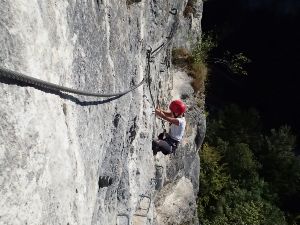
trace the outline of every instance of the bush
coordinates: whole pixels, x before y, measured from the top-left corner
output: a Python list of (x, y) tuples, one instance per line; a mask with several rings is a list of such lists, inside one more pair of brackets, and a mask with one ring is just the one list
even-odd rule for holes
[(205, 89), (205, 82), (207, 78), (208, 70), (206, 64), (203, 63), (198, 61), (195, 61), (191, 53), (186, 49), (182, 48), (177, 48), (179, 49), (173, 49), (172, 54), (172, 60), (173, 64), (185, 70), (188, 75), (193, 78), (193, 80), (191, 84), (196, 94), (203, 93), (204, 93)]
[[(216, 47), (216, 43), (212, 35), (208, 34), (202, 35), (202, 39), (197, 42), (194, 46), (192, 52), (190, 52), (184, 48), (173, 49), (172, 54), (172, 60), (173, 64), (178, 66), (186, 70), (187, 74), (193, 78), (194, 78), (191, 84), (196, 94), (203, 93), (205, 92), (205, 83), (207, 79), (208, 73), (207, 60), (212, 49)], [(187, 5), (192, 4), (191, 2)]]
[(205, 89), (205, 84), (207, 77), (208, 73), (208, 69), (205, 64), (201, 63), (196, 63), (194, 62), (191, 67), (191, 69), (188, 74), (192, 77), (194, 78), (191, 84), (193, 88), (196, 93), (204, 93)]
[(230, 72), (234, 74), (246, 75), (249, 73), (245, 70), (245, 66), (251, 62), (251, 60), (242, 53), (234, 54), (232, 54), (228, 51), (226, 51), (222, 59), (216, 58), (213, 60), (212, 61), (213, 63), (220, 64), (226, 67)]
[(205, 89), (205, 84), (207, 77), (208, 73), (208, 69), (205, 63), (204, 63), (200, 61), (196, 61), (192, 54), (186, 49), (184, 48), (179, 48), (177, 49), (173, 49), (172, 54), (172, 60), (173, 64), (178, 66), (186, 71), (188, 75), (192, 77), (193, 79), (192, 83), (191, 84), (193, 88), (195, 93), (204, 93)]
[(184, 17), (188, 17), (190, 15), (195, 13), (194, 4), (198, 1), (196, 0), (188, 0), (187, 4), (183, 12)]
[(225, 173), (225, 165), (221, 165), (221, 156), (216, 150), (216, 149), (206, 144), (205, 144), (202, 149), (200, 153), (201, 166), (200, 175), (200, 181), (202, 181), (199, 192), (204, 196), (201, 200), (204, 204), (204, 206), (207, 206), (209, 200), (207, 199), (213, 198), (214, 200), (218, 199), (221, 192), (226, 186), (230, 177)]
[(192, 55), (191, 54), (187, 49), (183, 48), (172, 49), (172, 60), (173, 64), (185, 69), (187, 69), (189, 66), (193, 61)]
[(207, 34), (203, 34), (201, 38), (202, 39), (198, 41), (193, 48), (192, 55), (195, 62), (200, 63), (207, 63), (208, 60), (211, 52), (216, 46), (217, 48), (217, 44), (215, 39), (211, 33)]

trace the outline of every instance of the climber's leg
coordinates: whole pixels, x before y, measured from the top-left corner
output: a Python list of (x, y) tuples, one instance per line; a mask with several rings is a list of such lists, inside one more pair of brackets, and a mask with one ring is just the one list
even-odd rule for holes
[(172, 148), (166, 141), (162, 140), (155, 139), (152, 141), (152, 145), (153, 155), (154, 155), (158, 154), (156, 153), (160, 151), (165, 155), (170, 154), (172, 152)]

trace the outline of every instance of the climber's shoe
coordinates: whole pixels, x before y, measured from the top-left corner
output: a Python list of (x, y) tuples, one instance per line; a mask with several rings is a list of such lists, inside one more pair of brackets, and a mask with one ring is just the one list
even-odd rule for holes
[(159, 140), (163, 140), (165, 135), (164, 134), (166, 133), (163, 132), (159, 134), (158, 137)]
[(159, 149), (159, 147), (155, 141), (153, 139), (152, 144), (152, 148), (154, 157), (157, 153)]

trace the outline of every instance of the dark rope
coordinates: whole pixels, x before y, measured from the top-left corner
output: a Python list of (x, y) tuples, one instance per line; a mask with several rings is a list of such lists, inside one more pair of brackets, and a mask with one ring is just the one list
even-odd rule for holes
[(156, 48), (156, 49), (151, 52), (151, 56), (154, 57), (156, 56), (156, 53), (160, 52), (160, 51), (166, 44), (167, 43), (162, 43), (161, 45)]
[(150, 66), (151, 60), (151, 54), (152, 50), (151, 47), (148, 51), (147, 49), (147, 60), (146, 73), (148, 84), (149, 91), (153, 107), (153, 108), (157, 108), (155, 106), (155, 104), (151, 88), (151, 82), (152, 82), (150, 74), (151, 74), (151, 64)]
[(79, 90), (62, 86), (45, 81), (32, 77), (10, 70), (3, 68), (0, 67), (0, 76), (16, 80), (44, 88), (46, 88), (51, 90), (60, 91), (77, 94), (80, 95), (90, 96), (99, 97), (110, 97), (121, 96), (126, 94), (134, 90), (140, 86), (144, 83), (144, 78), (141, 82), (127, 90), (122, 92), (106, 94), (96, 93)]

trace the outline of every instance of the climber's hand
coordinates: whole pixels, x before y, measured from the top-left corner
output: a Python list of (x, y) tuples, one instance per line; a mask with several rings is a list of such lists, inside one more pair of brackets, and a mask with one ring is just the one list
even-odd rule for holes
[(155, 114), (160, 117), (162, 116), (162, 113), (160, 109), (158, 108), (155, 109)]
[(160, 108), (156, 108), (155, 110), (155, 114), (164, 120), (165, 120), (169, 122), (178, 126), (179, 124), (179, 120), (176, 118), (171, 117), (166, 115), (164, 111), (163, 112)]

